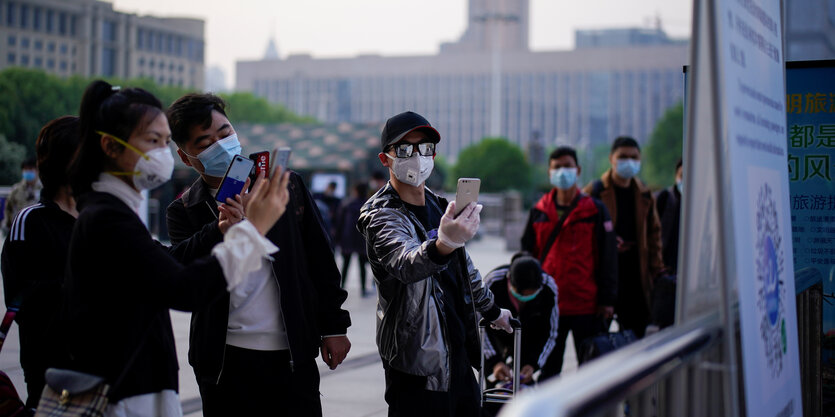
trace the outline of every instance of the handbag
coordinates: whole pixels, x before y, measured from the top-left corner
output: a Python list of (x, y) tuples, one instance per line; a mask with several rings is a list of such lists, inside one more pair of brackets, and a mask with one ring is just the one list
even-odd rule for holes
[(627, 329), (616, 332), (604, 332), (589, 338), (581, 342), (579, 356), (578, 360), (581, 364), (600, 357), (606, 354), (629, 344), (637, 340), (637, 338), (632, 330)]
[[(4, 372), (0, 371), (0, 415), (13, 417), (18, 416), (26, 415), (25, 405), (21, 399), (8, 375)], [(0, 326), (0, 351), (14, 319), (19, 309), (20, 302), (23, 297), (17, 296), (10, 304)]]
[(102, 417), (108, 402), (107, 396), (110, 386), (105, 382), (104, 378), (80, 372), (69, 370), (51, 368), (46, 371), (45, 378), (46, 384), (42, 393), (36, 412), (35, 417), (69, 416), (88, 417)]
[[(34, 417), (102, 417), (109, 402), (108, 394), (111, 390), (111, 386), (107, 384), (105, 378), (72, 370), (51, 368), (46, 370), (45, 379), (46, 383)], [(128, 373), (148, 337), (150, 331), (159, 316), (151, 321), (140, 342), (112, 387), (117, 387)]]

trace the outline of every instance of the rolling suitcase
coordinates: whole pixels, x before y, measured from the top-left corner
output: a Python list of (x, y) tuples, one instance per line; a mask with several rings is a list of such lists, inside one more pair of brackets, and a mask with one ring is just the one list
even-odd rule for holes
[[(485, 403), (494, 403), (503, 404), (512, 400), (518, 392), (520, 387), (520, 376), (519, 378), (520, 363), (521, 333), (522, 335), (521, 322), (517, 319), (511, 317), (510, 322), (513, 329), (514, 340), (513, 371), (512, 388), (510, 389), (500, 387), (485, 389), (487, 375), (484, 368), (485, 364), (483, 351), (481, 357), (481, 364), (479, 370), (479, 386), (481, 393), (481, 402), (483, 407)], [(479, 334), (482, 350), (485, 342), (486, 332), (486, 327), (490, 324), (483, 318), (479, 324)]]

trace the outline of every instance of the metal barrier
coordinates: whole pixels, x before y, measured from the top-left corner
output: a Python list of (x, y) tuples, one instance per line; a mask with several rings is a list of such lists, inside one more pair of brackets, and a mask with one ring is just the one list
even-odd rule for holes
[[(502, 411), (500, 417), (581, 416), (605, 415), (629, 397), (646, 391), (650, 388), (663, 389), (668, 387), (653, 387), (684, 365), (691, 364), (697, 354), (706, 352), (721, 340), (722, 328), (717, 316), (711, 316), (682, 325), (669, 328), (618, 350), (582, 366), (577, 373), (547, 382), (530, 392), (524, 393)], [(645, 402), (637, 397), (634, 406), (638, 408)], [(660, 415), (684, 415), (678, 414), (656, 413)], [(642, 414), (654, 415), (646, 411)]]

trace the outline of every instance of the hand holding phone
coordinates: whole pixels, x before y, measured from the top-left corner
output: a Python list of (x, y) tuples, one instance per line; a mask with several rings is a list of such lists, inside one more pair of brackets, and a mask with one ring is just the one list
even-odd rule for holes
[(455, 202), (455, 218), (472, 202), (477, 202), (480, 188), (480, 179), (476, 178), (459, 178), (458, 181)]
[(228, 168), (215, 197), (217, 201), (225, 203), (227, 198), (234, 199), (235, 195), (242, 193), (246, 181), (254, 165), (254, 161), (239, 155), (235, 155), (232, 162)]

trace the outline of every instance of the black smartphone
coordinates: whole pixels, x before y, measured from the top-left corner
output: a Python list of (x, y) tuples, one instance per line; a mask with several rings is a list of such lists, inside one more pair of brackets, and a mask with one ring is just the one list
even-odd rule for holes
[(253, 160), (244, 157), (240, 155), (235, 155), (232, 162), (228, 168), (215, 197), (218, 202), (226, 202), (227, 197), (234, 199), (235, 195), (239, 194), (243, 191), (244, 185), (255, 163)]

